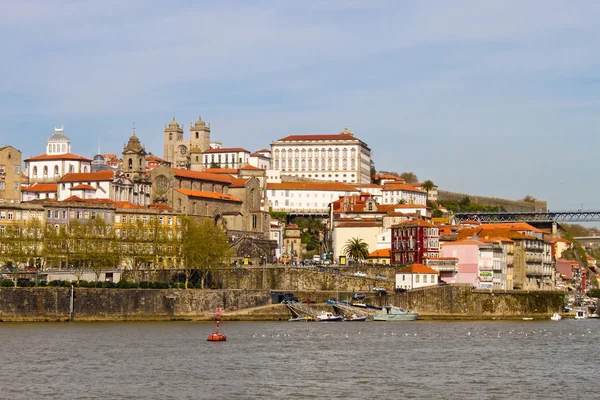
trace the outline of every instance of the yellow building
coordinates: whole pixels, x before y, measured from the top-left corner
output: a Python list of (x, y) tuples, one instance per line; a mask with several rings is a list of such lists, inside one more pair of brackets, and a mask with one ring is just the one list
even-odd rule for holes
[(0, 202), (15, 203), (19, 203), (21, 200), (21, 186), (22, 176), (21, 165), (22, 155), (20, 151), (11, 146), (0, 147)]

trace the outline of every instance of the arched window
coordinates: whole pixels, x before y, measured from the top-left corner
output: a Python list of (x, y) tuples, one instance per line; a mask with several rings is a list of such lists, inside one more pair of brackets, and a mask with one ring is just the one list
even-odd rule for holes
[(37, 166), (34, 166), (33, 169), (33, 176), (36, 177), (37, 177), (38, 169), (37, 171)]
[(172, 140), (172, 133), (169, 133), (169, 140)]
[(69, 171), (70, 173), (74, 172), (74, 167), (73, 165), (69, 165)]
[(132, 158), (129, 158), (128, 162), (128, 166), (130, 169), (133, 168), (133, 162)]
[(196, 139), (200, 138), (199, 137), (199, 133), (197, 131), (195, 134)]
[(142, 167), (143, 161), (143, 159), (141, 158), (139, 158), (139, 166)]
[(86, 165), (83, 170), (84, 173), (87, 173), (88, 172), (88, 168)]
[(64, 152), (68, 151), (66, 150), (66, 146), (64, 143), (62, 146), (62, 151)]
[(52, 149), (51, 145), (48, 145), (48, 153), (49, 155), (52, 151)]
[(59, 175), (59, 168), (60, 167), (56, 166), (54, 168), (54, 175), (55, 177)]
[(46, 166), (44, 166), (43, 171), (43, 176), (46, 177), (48, 176), (48, 167)]

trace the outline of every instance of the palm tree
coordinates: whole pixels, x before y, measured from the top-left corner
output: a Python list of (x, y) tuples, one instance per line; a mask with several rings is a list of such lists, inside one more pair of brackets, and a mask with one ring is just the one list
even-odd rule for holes
[(421, 186), (422, 189), (426, 191), (427, 197), (427, 201), (429, 201), (429, 193), (435, 186), (434, 182), (430, 180), (425, 180)]
[(363, 239), (359, 238), (353, 238), (348, 240), (342, 250), (345, 255), (350, 258), (354, 259), (355, 261), (359, 261), (367, 258), (369, 254), (369, 247), (367, 243)]

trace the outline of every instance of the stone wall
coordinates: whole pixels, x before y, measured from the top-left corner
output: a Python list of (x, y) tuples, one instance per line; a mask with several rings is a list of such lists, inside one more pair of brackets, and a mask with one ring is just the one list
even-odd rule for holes
[(469, 197), (472, 203), (475, 203), (487, 206), (494, 207), (498, 206), (503, 208), (509, 212), (531, 211), (538, 212), (545, 212), (547, 209), (547, 202), (542, 200), (538, 200), (534, 202), (527, 202), (519, 200), (511, 200), (507, 199), (481, 196), (458, 193), (440, 190), (438, 193), (438, 200), (444, 200), (461, 201), (464, 197)]

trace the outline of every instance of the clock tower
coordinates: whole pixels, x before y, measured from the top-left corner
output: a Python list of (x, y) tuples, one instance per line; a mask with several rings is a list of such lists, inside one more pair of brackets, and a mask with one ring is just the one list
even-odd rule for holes
[(184, 140), (183, 125), (180, 125), (175, 119), (164, 127), (164, 159), (171, 163), (171, 167), (186, 169), (193, 169), (202, 170), (202, 163), (200, 159), (200, 154), (210, 147), (210, 124), (205, 123), (200, 116), (194, 124), (190, 123), (190, 135), (189, 139)]
[(140, 180), (145, 176), (146, 170), (146, 153), (145, 149), (141, 144), (139, 139), (136, 135), (135, 130), (134, 130), (128, 142), (125, 146), (122, 153), (123, 157), (122, 172), (129, 178), (133, 180)]

